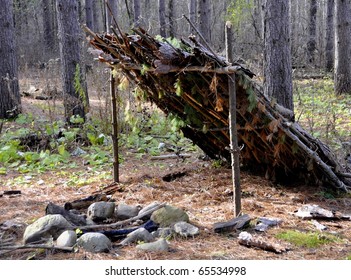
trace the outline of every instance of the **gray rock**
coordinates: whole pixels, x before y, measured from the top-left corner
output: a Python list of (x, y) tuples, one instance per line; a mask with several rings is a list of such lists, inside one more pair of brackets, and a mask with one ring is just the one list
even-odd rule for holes
[(72, 226), (62, 215), (57, 214), (53, 215), (47, 215), (40, 218), (32, 224), (27, 227), (24, 233), (23, 240), (25, 244), (40, 241), (41, 239), (54, 237), (52, 238), (56, 239), (63, 231), (72, 227)]
[(162, 227), (168, 227), (178, 222), (183, 221), (188, 222), (189, 218), (186, 212), (183, 210), (179, 208), (168, 205), (166, 205), (166, 206), (159, 209), (154, 212), (151, 216), (151, 220), (158, 224)]
[(169, 246), (166, 240), (162, 238), (161, 238), (154, 242), (141, 244), (136, 246), (136, 247), (138, 250), (151, 251), (155, 252), (158, 251), (168, 251)]
[(281, 221), (283, 220), (276, 218), (272, 218), (260, 217), (258, 220), (258, 224), (256, 225), (254, 229), (257, 231), (264, 232), (270, 227), (276, 226), (283, 222)]
[(313, 205), (307, 204), (298, 209), (296, 213), (295, 214), (296, 216), (305, 219), (307, 219), (316, 218), (314, 219), (321, 218), (325, 219), (330, 218), (335, 218), (335, 216), (333, 212), (329, 210), (323, 208), (317, 205)]
[(261, 223), (261, 222), (257, 224), (254, 229), (257, 231), (264, 232), (269, 228), (269, 225), (264, 223)]
[(324, 225), (316, 221), (317, 220), (312, 220), (311, 223), (320, 231), (327, 230), (327, 226)]
[(124, 220), (137, 216), (140, 210), (140, 206), (133, 206), (122, 203), (118, 205), (115, 214), (117, 219), (120, 220)]
[[(157, 206), (161, 205), (160, 204), (159, 202), (152, 202), (152, 203), (148, 205), (141, 209), (139, 213), (137, 214), (141, 215), (146, 212)], [(144, 220), (149, 220), (152, 214), (151, 212), (150, 214), (149, 214), (142, 218)]]
[(99, 252), (108, 252), (112, 248), (112, 244), (111, 242), (104, 234), (100, 233), (95, 233), (91, 232), (93, 233), (86, 233), (81, 236), (77, 241), (78, 246), (79, 246), (90, 252), (98, 253)]
[(72, 247), (76, 244), (77, 238), (77, 237), (76, 233), (72, 230), (65, 230), (57, 239), (57, 246), (64, 247)]
[(173, 228), (176, 233), (184, 237), (192, 237), (199, 234), (199, 228), (186, 222), (179, 222), (175, 224)]
[(120, 242), (120, 245), (125, 245), (138, 242), (138, 241), (149, 242), (153, 241), (154, 239), (153, 235), (148, 231), (144, 228), (140, 228), (128, 234), (126, 238)]
[(174, 233), (174, 230), (172, 228), (168, 227), (164, 228), (158, 228), (156, 231), (152, 232), (152, 235), (156, 238), (163, 238), (167, 239), (172, 237)]
[(108, 202), (102, 201), (100, 202), (96, 202), (90, 205), (88, 209), (87, 214), (88, 218), (94, 221), (99, 221), (107, 219), (112, 217), (114, 213), (115, 209), (115, 203), (113, 202)]

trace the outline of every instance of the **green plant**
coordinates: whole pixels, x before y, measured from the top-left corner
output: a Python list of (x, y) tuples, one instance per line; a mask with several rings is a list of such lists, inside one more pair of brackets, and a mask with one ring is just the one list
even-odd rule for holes
[(254, 5), (254, 1), (252, 0), (235, 0), (237, 1), (232, 1), (227, 10), (227, 20), (230, 20), (234, 26), (237, 30), (238, 31), (240, 31), (240, 27), (242, 22), (244, 22), (250, 18), (251, 14), (251, 10), (255, 7)]
[(334, 93), (334, 83), (332, 79), (326, 78), (325, 79), (315, 80), (310, 80), (308, 79), (295, 82), (295, 86), (294, 101), (296, 118), (302, 125), (306, 129), (314, 136), (319, 138), (336, 150), (341, 149), (341, 141), (348, 141), (350, 136), (351, 122), (349, 109), (351, 104), (351, 96), (347, 95), (341, 96), (336, 96)]
[(76, 64), (76, 66), (74, 78), (74, 87), (76, 92), (83, 104), (84, 108), (87, 108), (88, 103), (87, 102), (87, 98), (85, 90), (82, 84), (82, 79), (80, 65), (78, 64)]
[(287, 241), (297, 246), (301, 246), (311, 248), (319, 247), (319, 246), (333, 242), (337, 242), (339, 239), (336, 237), (332, 235), (324, 233), (308, 232), (302, 232), (293, 230), (289, 230), (277, 234), (276, 237), (283, 240)]

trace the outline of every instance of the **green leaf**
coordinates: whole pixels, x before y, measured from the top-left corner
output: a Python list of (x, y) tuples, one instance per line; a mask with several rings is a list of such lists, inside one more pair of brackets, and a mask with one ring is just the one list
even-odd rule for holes
[(183, 92), (183, 91), (180, 79), (179, 78), (175, 81), (177, 82), (174, 84), (174, 88), (176, 89), (176, 95), (178, 96), (182, 96)]

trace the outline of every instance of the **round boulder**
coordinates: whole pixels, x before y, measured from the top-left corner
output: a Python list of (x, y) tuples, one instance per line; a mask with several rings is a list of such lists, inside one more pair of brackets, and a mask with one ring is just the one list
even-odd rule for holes
[(77, 238), (77, 237), (76, 233), (72, 230), (65, 230), (57, 239), (57, 246), (64, 247), (72, 247), (76, 244)]
[(154, 212), (151, 216), (151, 220), (156, 223), (160, 225), (160, 227), (168, 227), (178, 222), (182, 221), (189, 222), (189, 217), (185, 211), (179, 208), (168, 205), (166, 205), (166, 206), (159, 209)]
[(79, 246), (90, 252), (96, 253), (103, 252), (109, 252), (112, 247), (112, 243), (111, 242), (104, 234), (100, 233), (95, 233), (91, 232), (93, 233), (86, 233), (81, 236), (77, 241), (78, 246)]
[(73, 227), (63, 216), (58, 214), (53, 215), (47, 215), (40, 218), (26, 228), (23, 238), (24, 244), (40, 241), (42, 239), (53, 237), (55, 239), (64, 231)]

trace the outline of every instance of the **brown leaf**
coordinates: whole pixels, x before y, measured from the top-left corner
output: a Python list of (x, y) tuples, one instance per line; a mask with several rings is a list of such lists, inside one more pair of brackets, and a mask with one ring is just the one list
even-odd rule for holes
[(216, 104), (215, 110), (218, 112), (222, 112), (223, 111), (223, 107), (224, 101), (219, 95), (217, 95)]
[(280, 124), (280, 120), (275, 120), (277, 119), (273, 120), (269, 123), (269, 125), (268, 126), (270, 130), (274, 133), (276, 133), (278, 130), (278, 125)]
[(216, 94), (217, 94), (217, 90), (218, 80), (216, 75), (215, 73), (213, 77), (209, 88), (210, 88), (210, 91)]

